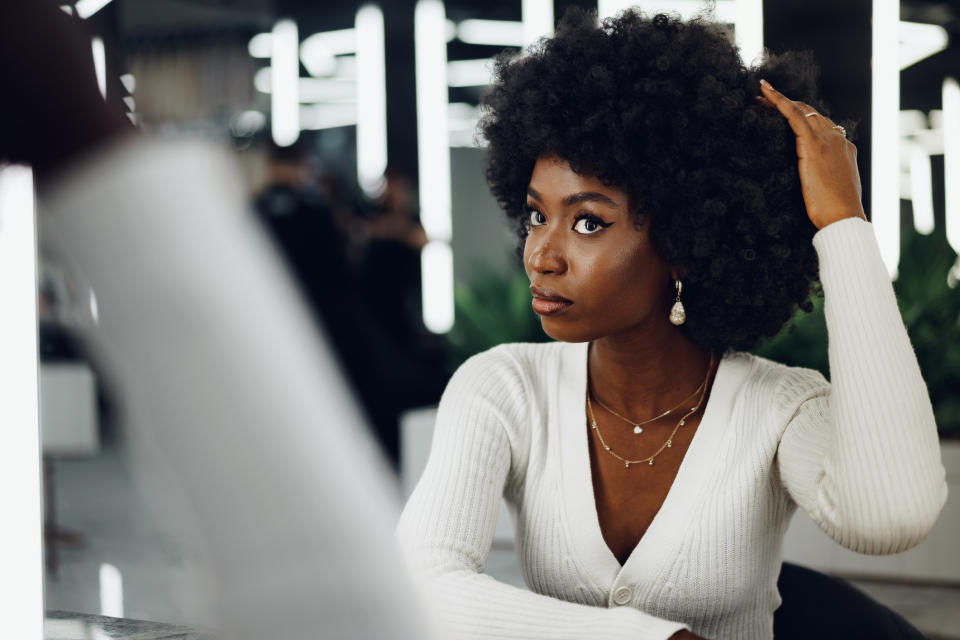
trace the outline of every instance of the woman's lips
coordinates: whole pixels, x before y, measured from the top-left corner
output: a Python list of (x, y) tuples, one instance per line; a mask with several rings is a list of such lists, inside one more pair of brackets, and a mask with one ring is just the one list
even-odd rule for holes
[(553, 291), (532, 285), (530, 289), (533, 295), (532, 306), (534, 311), (541, 315), (553, 315), (562, 312), (574, 303)]
[(561, 312), (570, 307), (573, 303), (569, 301), (551, 300), (535, 297), (532, 299), (532, 307), (535, 312), (540, 315), (553, 315)]

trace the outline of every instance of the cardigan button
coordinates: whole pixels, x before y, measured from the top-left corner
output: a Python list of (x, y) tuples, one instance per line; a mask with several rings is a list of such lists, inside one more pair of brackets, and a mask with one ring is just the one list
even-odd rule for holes
[(626, 586), (621, 586), (614, 591), (613, 598), (613, 602), (617, 605), (624, 605), (630, 602), (632, 598), (632, 590)]

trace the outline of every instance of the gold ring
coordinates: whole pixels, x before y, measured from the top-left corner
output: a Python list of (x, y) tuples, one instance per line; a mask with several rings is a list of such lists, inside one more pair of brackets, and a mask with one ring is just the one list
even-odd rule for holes
[(810, 113), (805, 114), (805, 117), (809, 117), (813, 115), (821, 115), (815, 111), (811, 111)]

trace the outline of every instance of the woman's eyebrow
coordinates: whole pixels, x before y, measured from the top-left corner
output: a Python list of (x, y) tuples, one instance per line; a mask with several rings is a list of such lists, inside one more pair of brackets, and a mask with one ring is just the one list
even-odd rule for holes
[(576, 203), (585, 202), (597, 202), (608, 205), (614, 208), (619, 208), (619, 205), (606, 195), (596, 192), (580, 192), (568, 196), (563, 199), (563, 205), (568, 206)]
[[(579, 192), (566, 196), (562, 201), (562, 205), (567, 206), (582, 202), (598, 202), (616, 208), (621, 207), (609, 197), (598, 192)], [(527, 188), (527, 194), (538, 201), (542, 201), (542, 198), (536, 190), (529, 186)]]

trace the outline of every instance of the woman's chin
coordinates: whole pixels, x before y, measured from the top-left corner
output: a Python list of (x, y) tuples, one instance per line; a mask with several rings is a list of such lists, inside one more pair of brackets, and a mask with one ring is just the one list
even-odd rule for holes
[(558, 341), (573, 343), (586, 342), (597, 338), (591, 332), (587, 331), (585, 327), (579, 326), (575, 323), (565, 322), (557, 318), (545, 317), (541, 317), (541, 326), (544, 332), (551, 338)]

